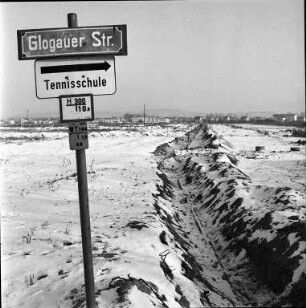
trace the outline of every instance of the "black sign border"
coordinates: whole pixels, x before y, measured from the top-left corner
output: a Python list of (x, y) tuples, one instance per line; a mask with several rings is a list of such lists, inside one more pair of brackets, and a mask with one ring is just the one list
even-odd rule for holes
[[(93, 121), (94, 119), (94, 110), (93, 95), (91, 94), (81, 94), (77, 95), (65, 95), (59, 96), (59, 100), (60, 118), (60, 122), (63, 123), (69, 123), (80, 122)], [(89, 118), (85, 119), (69, 120), (64, 120), (63, 118), (63, 114), (62, 103), (63, 103), (62, 99), (65, 98), (70, 97), (68, 98), (79, 97), (84, 97), (82, 96), (90, 97), (92, 114), (92, 117), (88, 119)]]
[[(114, 55), (119, 56), (124, 56), (128, 55), (127, 46), (127, 24), (122, 24), (120, 25), (110, 25), (96, 26), (92, 26), (73, 28), (49, 28), (33, 29), (29, 29), (17, 30), (18, 57), (18, 60), (53, 59), (57, 59), (71, 57), (80, 57), (87, 56), (85, 57), (98, 56), (105, 56), (109, 55), (110, 56)], [(112, 52), (104, 53), (106, 52), (90, 53), (72, 54), (58, 55), (34, 56), (30, 57), (26, 56), (22, 53), (22, 36), (27, 32), (34, 32), (53, 30), (63, 30), (82, 29), (101, 28), (111, 27), (115, 27), (119, 28), (122, 32), (122, 48), (120, 52)]]

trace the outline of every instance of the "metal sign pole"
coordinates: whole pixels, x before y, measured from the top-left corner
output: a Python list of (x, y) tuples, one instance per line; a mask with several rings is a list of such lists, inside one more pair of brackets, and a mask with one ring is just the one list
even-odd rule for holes
[[(78, 189), (79, 195), (80, 215), (81, 228), (82, 240), (83, 258), (84, 270), (85, 284), (86, 294), (87, 308), (96, 308), (95, 295), (93, 265), (92, 256), (91, 237), (90, 218), (89, 213), (88, 190), (87, 175), (86, 162), (86, 158), (85, 149), (77, 149), (76, 152), (77, 174), (78, 180)], [(77, 28), (77, 15), (74, 13), (68, 13), (68, 28)]]
[(78, 180), (79, 202), (80, 208), (80, 215), (81, 227), (82, 239), (83, 259), (84, 271), (86, 294), (87, 308), (92, 308), (96, 307), (95, 300), (95, 296), (93, 265), (92, 256), (91, 237), (90, 218), (89, 213), (88, 190), (87, 175), (86, 162), (86, 158), (85, 149), (76, 150), (77, 174)]

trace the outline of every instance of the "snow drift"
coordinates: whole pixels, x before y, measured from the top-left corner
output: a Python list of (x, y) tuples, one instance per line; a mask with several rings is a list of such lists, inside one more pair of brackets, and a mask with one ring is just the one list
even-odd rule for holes
[[(304, 175), (305, 165), (302, 152), (285, 152), (290, 146), (289, 141), (296, 146), (299, 137), (281, 137), (289, 132), (265, 128), (266, 134), (251, 128), (235, 128), (222, 125), (211, 128), (199, 127), (187, 132), (191, 127), (134, 127), (90, 131), (90, 147), (87, 154), (96, 302), (99, 307), (218, 307), (284, 305), (302, 305), (301, 291), (305, 282), (305, 235), (303, 227), (305, 211)], [(74, 152), (69, 150), (67, 133), (60, 130), (19, 130), (15, 131), (3, 130), (1, 139), (2, 155), (0, 162), (3, 187), (1, 193), (2, 261), (2, 298), (4, 307), (86, 307)], [(253, 142), (264, 141), (260, 145), (273, 147), (271, 151), (260, 152), (248, 151), (255, 146), (249, 139), (254, 137)]]
[[(237, 166), (239, 161), (233, 150), (233, 145), (221, 137), (213, 130), (206, 126), (199, 126), (182, 137), (157, 147), (154, 154), (160, 157), (159, 167), (164, 184), (160, 192), (160, 198), (172, 198), (174, 187), (178, 187), (186, 192), (184, 202), (186, 207), (191, 207), (201, 229), (206, 233), (220, 262), (225, 269), (229, 280), (234, 289), (254, 303), (276, 306), (283, 305), (305, 306), (305, 298), (302, 291), (306, 289), (306, 233), (305, 224), (306, 202), (305, 191), (299, 191), (292, 187), (275, 187), (265, 183), (254, 185), (251, 178)], [(183, 246), (188, 246), (184, 239), (177, 236), (170, 223), (173, 219), (167, 216), (164, 209), (157, 202), (156, 209), (170, 231)], [(192, 269), (189, 274), (201, 280), (197, 267), (196, 262), (188, 262)], [(269, 295), (263, 296), (262, 291), (267, 288)], [(245, 279), (241, 280), (241, 276), (249, 279), (249, 287)], [(174, 181), (173, 173), (177, 176)], [(188, 258), (192, 260), (192, 255)]]

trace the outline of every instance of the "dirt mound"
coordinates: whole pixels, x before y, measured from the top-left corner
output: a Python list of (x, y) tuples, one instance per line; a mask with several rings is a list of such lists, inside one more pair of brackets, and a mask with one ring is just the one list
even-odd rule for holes
[(153, 153), (154, 155), (158, 156), (169, 157), (173, 157), (176, 155), (176, 151), (184, 150), (207, 149), (217, 149), (221, 148), (226, 149), (232, 148), (232, 145), (221, 137), (217, 137), (216, 133), (213, 130), (209, 129), (207, 125), (201, 125), (196, 127), (192, 130), (188, 132), (182, 137), (177, 137), (172, 141), (168, 143), (165, 143), (157, 147)]
[(153, 153), (154, 155), (158, 156), (162, 156), (171, 157), (175, 156), (175, 152), (173, 148), (167, 143), (165, 143), (163, 144), (158, 146)]
[[(204, 219), (212, 238), (217, 238), (216, 247), (221, 257), (228, 266), (233, 266), (232, 255), (245, 257), (239, 259), (235, 267), (239, 267), (242, 262), (250, 262), (253, 274), (281, 298), (282, 303), (302, 306), (303, 302), (302, 293), (297, 292), (305, 286), (305, 267), (306, 241), (305, 216), (302, 211), (304, 198), (301, 193), (289, 188), (280, 188), (258, 187), (252, 190), (250, 179), (238, 169), (228, 162), (211, 162), (208, 169), (203, 172), (200, 164), (196, 163), (190, 159), (184, 164), (183, 169), (186, 173), (186, 182), (197, 185), (199, 194), (195, 197), (194, 201), (197, 205), (198, 214)], [(257, 200), (252, 197), (257, 196)], [(296, 296), (300, 293), (300, 298)]]
[[(233, 306), (233, 302), (214, 285), (212, 280), (210, 280), (206, 277), (204, 268), (199, 263), (195, 257), (191, 252), (193, 245), (189, 238), (190, 232), (184, 229), (181, 213), (186, 216), (184, 212), (179, 213), (179, 209), (169, 202), (174, 198), (173, 190), (176, 184), (171, 181), (163, 171), (158, 173), (161, 180), (161, 184), (157, 184), (157, 193), (154, 195), (155, 199), (154, 208), (164, 228), (159, 237), (161, 242), (168, 247), (160, 256), (161, 258), (160, 265), (165, 275), (171, 284), (176, 284), (176, 300), (181, 307), (190, 307), (190, 301), (197, 301), (201, 307), (209, 307), (217, 305)], [(178, 283), (181, 274), (193, 284), (192, 296), (185, 291)], [(160, 170), (164, 169), (160, 164)], [(174, 263), (172, 259), (176, 259)]]
[[(266, 185), (254, 185), (248, 175), (237, 167), (238, 159), (229, 151), (233, 146), (206, 126), (199, 126), (182, 137), (178, 138), (167, 144), (163, 145), (177, 163), (174, 168), (173, 161), (167, 162), (169, 156), (165, 156), (160, 168), (166, 167), (177, 173), (180, 179), (180, 184), (188, 194), (185, 200), (186, 206), (193, 207), (194, 213), (199, 219), (205, 232), (212, 242), (220, 261), (230, 274), (229, 280), (234, 284), (238, 285), (237, 274), (246, 272), (254, 277), (255, 285), (265, 287), (275, 295), (273, 299), (267, 300), (265, 304), (276, 305), (306, 306), (305, 299), (302, 295), (306, 282), (306, 232), (305, 228), (306, 198), (305, 193), (298, 191), (289, 187), (270, 187)], [(173, 195), (168, 181), (161, 193), (170, 200)], [(166, 215), (163, 219), (170, 230), (173, 223), (173, 218)], [(176, 240), (185, 248), (187, 244), (182, 237), (176, 236)], [(239, 290), (247, 292), (251, 290), (247, 286), (240, 285)], [(161, 215), (166, 212), (156, 205), (157, 212)], [(255, 286), (254, 293), (260, 295)]]

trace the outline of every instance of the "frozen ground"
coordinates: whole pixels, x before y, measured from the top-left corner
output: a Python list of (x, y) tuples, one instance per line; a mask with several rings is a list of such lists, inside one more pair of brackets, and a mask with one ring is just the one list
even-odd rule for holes
[[(209, 131), (193, 130), (187, 126), (123, 129), (90, 133), (87, 161), (96, 294), (98, 307), (168, 307), (251, 306), (277, 303), (293, 305), (301, 303), (301, 290), (305, 272), (305, 147), (296, 143), (300, 138), (291, 137), (287, 128), (246, 126), (240, 127), (213, 125)], [(67, 133), (60, 130), (32, 130), (1, 131), (1, 234), (2, 300), (3, 307), (85, 307), (85, 299), (75, 160), (74, 152), (69, 150)], [(256, 248), (262, 254), (265, 250), (275, 259), (267, 267), (257, 263)], [(270, 275), (284, 279), (274, 288)], [(264, 152), (255, 152), (254, 148), (259, 145), (266, 147)], [(299, 147), (301, 151), (290, 152), (290, 147)], [(286, 255), (282, 258), (274, 257), (273, 248), (277, 255)], [(278, 272), (279, 261), (284, 270)], [(246, 201), (239, 203), (234, 201), (240, 198)]]
[[(234, 126), (214, 125), (210, 127), (198, 127), (181, 138), (177, 138), (173, 141), (159, 146), (155, 152), (160, 158), (159, 168), (167, 185), (167, 190), (171, 195), (171, 208), (177, 208), (182, 204), (196, 219), (198, 228), (207, 238), (216, 255), (225, 277), (233, 291), (243, 296), (243, 305), (264, 306), (305, 306), (306, 258), (306, 240), (305, 217), (306, 212), (305, 175), (305, 146), (299, 146), (303, 140), (291, 136), (289, 128), (254, 126)], [(204, 252), (198, 258), (194, 252), (199, 265), (203, 260)], [(255, 151), (256, 146), (263, 146), (263, 151)]]

